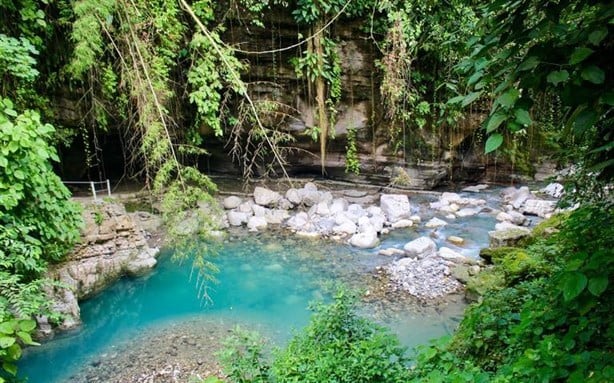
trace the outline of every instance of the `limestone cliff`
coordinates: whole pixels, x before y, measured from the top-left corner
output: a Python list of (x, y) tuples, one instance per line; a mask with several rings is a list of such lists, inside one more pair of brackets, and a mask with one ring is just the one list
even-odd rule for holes
[[(85, 224), (82, 230), (80, 242), (62, 263), (52, 266), (47, 274), (50, 279), (60, 282), (64, 287), (57, 287), (49, 293), (54, 301), (56, 309), (65, 316), (59, 327), (64, 330), (80, 325), (80, 313), (78, 301), (90, 297), (99, 292), (114, 281), (125, 275), (141, 275), (156, 266), (156, 256), (159, 250), (148, 245), (145, 233), (134, 216), (127, 213), (123, 205), (114, 203), (88, 201), (83, 203), (83, 216)], [(41, 318), (41, 328), (45, 331), (45, 319)]]

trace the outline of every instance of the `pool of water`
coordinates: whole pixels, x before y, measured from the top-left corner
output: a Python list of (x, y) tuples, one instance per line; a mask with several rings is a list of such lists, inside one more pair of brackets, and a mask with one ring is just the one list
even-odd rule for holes
[[(293, 329), (299, 329), (308, 322), (310, 313), (307, 309), (309, 302), (329, 298), (331, 284), (340, 281), (357, 288), (368, 288), (370, 274), (376, 266), (390, 262), (390, 258), (377, 255), (377, 249), (362, 251), (340, 244), (317, 240), (307, 240), (271, 235), (246, 236), (237, 234), (225, 242), (215, 262), (221, 271), (216, 276), (218, 282), (209, 288), (210, 301), (199, 297), (196, 281), (191, 276), (191, 266), (188, 261), (182, 264), (171, 261), (168, 253), (162, 255), (155, 270), (146, 277), (122, 279), (99, 295), (81, 303), (83, 325), (78, 329), (37, 347), (27, 349), (19, 365), (21, 376), (28, 376), (30, 382), (56, 383), (65, 381), (101, 353), (117, 344), (125, 343), (150, 329), (196, 317), (211, 318), (227, 323), (230, 328), (236, 322), (259, 330), (279, 345), (290, 337)], [(461, 319), (465, 305), (460, 301), (443, 307), (427, 308), (391, 304), (366, 305), (361, 309), (365, 314), (390, 327), (410, 349), (433, 338), (450, 333)], [(468, 240), (462, 248), (445, 244), (468, 255), (477, 256), (479, 249), (488, 243), (487, 230), (491, 230), (495, 222), (493, 215), (482, 214), (454, 222), (437, 232), (436, 241), (443, 246), (448, 235), (458, 235)], [(398, 247), (420, 235), (432, 234), (432, 230), (403, 229), (395, 231), (384, 238), (381, 247)], [(428, 219), (427, 197), (415, 208)]]

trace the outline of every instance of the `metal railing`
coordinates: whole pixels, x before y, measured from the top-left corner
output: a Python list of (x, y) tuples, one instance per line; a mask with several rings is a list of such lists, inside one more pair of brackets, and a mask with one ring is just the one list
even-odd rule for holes
[[(111, 189), (110, 180), (108, 179), (105, 181), (62, 181), (63, 183), (68, 185), (72, 184), (77, 185), (90, 185), (90, 188), (95, 202), (99, 198), (97, 192), (102, 192), (106, 190), (109, 197), (111, 196)], [(96, 186), (101, 184), (105, 185), (105, 188), (99, 189), (96, 188)]]

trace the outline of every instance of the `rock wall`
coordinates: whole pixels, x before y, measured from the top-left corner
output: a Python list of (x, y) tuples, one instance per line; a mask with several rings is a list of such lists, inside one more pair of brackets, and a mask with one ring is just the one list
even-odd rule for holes
[[(85, 224), (82, 230), (80, 242), (62, 263), (52, 266), (47, 274), (50, 279), (60, 282), (64, 287), (58, 287), (49, 292), (55, 302), (55, 308), (66, 317), (59, 327), (64, 330), (80, 325), (80, 313), (78, 301), (90, 297), (121, 277), (125, 275), (137, 276), (147, 272), (156, 265), (156, 256), (159, 250), (148, 245), (145, 232), (138, 223), (138, 217), (127, 213), (123, 204), (101, 202), (83, 202), (83, 216)], [(41, 317), (41, 330), (50, 329), (45, 319)]]

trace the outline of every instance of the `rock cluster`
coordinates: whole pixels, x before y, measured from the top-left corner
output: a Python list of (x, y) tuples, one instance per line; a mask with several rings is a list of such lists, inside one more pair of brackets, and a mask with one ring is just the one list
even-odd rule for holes
[(447, 247), (442, 247), (438, 250), (434, 241), (427, 237), (420, 237), (405, 244), (401, 258), (389, 264), (386, 269), (396, 289), (402, 290), (423, 301), (428, 301), (446, 296), (461, 289), (462, 285), (455, 274), (463, 275), (480, 271), (477, 260), (463, 255)]
[(350, 245), (360, 248), (373, 248), (379, 245), (379, 234), (388, 232), (388, 230), (412, 226), (412, 209), (407, 195), (397, 194), (384, 194), (380, 196), (380, 206), (366, 206), (355, 201), (370, 201), (365, 192), (349, 191), (341, 196), (336, 197), (329, 191), (321, 191), (314, 183), (307, 183), (301, 188), (290, 188), (284, 194), (261, 187), (256, 187), (252, 199), (243, 200), (235, 196), (226, 197), (221, 203), (227, 210), (226, 216), (229, 226), (245, 226), (251, 231), (261, 231), (273, 224), (286, 228), (301, 236), (310, 237), (331, 237), (338, 240), (346, 240)]
[[(85, 205), (83, 213), (84, 225), (81, 235), (81, 241), (66, 258), (65, 262), (50, 268), (47, 276), (51, 279), (62, 283), (66, 288), (57, 288), (48, 292), (52, 297), (56, 310), (65, 315), (64, 322), (60, 325), (61, 329), (72, 328), (80, 324), (80, 312), (77, 300), (86, 298), (98, 292), (111, 283), (124, 275), (138, 276), (152, 269), (156, 264), (156, 256), (160, 250), (148, 246), (145, 233), (134, 220), (143, 218), (129, 215), (122, 204), (100, 202)], [(41, 328), (47, 328), (45, 318), (40, 318)]]

